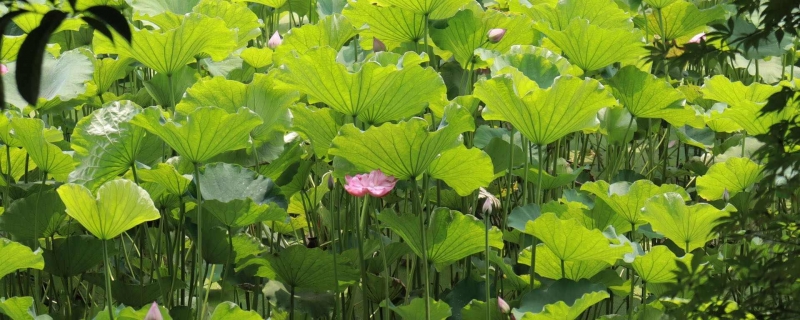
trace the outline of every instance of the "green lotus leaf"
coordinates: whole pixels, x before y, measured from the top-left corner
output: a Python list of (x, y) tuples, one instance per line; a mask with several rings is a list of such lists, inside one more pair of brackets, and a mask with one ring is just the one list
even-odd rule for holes
[[(37, 168), (36, 164), (25, 159), (29, 156), (24, 149), (13, 147), (7, 148), (0, 148), (0, 168), (3, 174), (8, 174), (8, 153), (10, 150), (11, 172), (10, 177), (19, 182), (26, 172), (26, 164), (27, 164), (29, 172)], [(4, 180), (0, 178), (0, 183), (4, 183)]]
[(512, 74), (504, 75), (480, 81), (476, 85), (474, 95), (486, 103), (486, 108), (483, 112), (483, 119), (508, 121), (534, 144), (545, 145), (555, 141), (572, 132), (581, 130), (590, 126), (596, 121), (597, 112), (602, 108), (616, 105), (616, 99), (596, 80), (587, 78), (583, 80), (570, 76), (557, 78), (551, 87), (544, 89), (539, 88), (536, 83), (517, 71), (513, 71)]
[[(45, 2), (33, 3), (28, 2), (19, 5), (20, 7), (28, 10), (30, 12), (13, 17), (12, 21), (25, 33), (29, 33), (39, 26), (46, 13), (51, 10), (51, 6), (45, 4)], [(57, 33), (63, 31), (79, 31), (82, 26), (87, 25), (82, 19), (75, 17), (68, 17), (57, 27), (53, 33)]]
[(610, 297), (604, 286), (597, 284), (593, 284), (587, 280), (582, 280), (577, 282), (566, 279), (562, 279), (555, 282), (546, 288), (539, 288), (527, 293), (521, 297), (520, 306), (512, 311), (517, 319), (533, 319), (537, 320), (542, 319), (575, 319), (579, 317), (581, 313), (593, 305)]
[[(66, 101), (77, 98), (78, 96), (87, 92), (87, 82), (92, 80), (93, 70), (92, 62), (82, 48), (63, 52), (59, 58), (55, 58), (45, 53), (41, 73), (48, 76), (41, 77), (38, 98), (37, 108), (43, 111), (54, 107), (49, 105), (43, 105), (46, 101), (56, 105), (61, 101)], [(16, 80), (16, 74), (17, 66), (16, 62), (12, 62), (7, 65), (9, 72), (3, 75), (3, 81), (6, 102), (10, 103), (21, 110), (29, 104), (21, 97)]]
[(185, 116), (199, 108), (209, 106), (221, 108), (230, 113), (234, 113), (242, 107), (246, 107), (256, 113), (261, 119), (263, 123), (255, 128), (252, 133), (253, 137), (264, 142), (273, 137), (273, 133), (286, 131), (290, 124), (289, 107), (299, 99), (299, 94), (293, 91), (277, 88), (272, 75), (257, 74), (249, 84), (243, 84), (237, 81), (227, 80), (222, 77), (217, 77), (201, 80), (187, 90), (185, 96), (176, 107), (177, 119), (181, 120)]
[(609, 205), (604, 200), (594, 202), (594, 207), (588, 212), (589, 220), (584, 220), (584, 224), (587, 228), (592, 229), (604, 230), (611, 225), (619, 234), (622, 234), (631, 231), (632, 226), (623, 216), (619, 214)]
[(527, 222), (525, 233), (532, 235), (541, 240), (544, 245), (548, 247), (557, 258), (564, 261), (576, 261), (599, 260), (612, 265), (631, 248), (623, 246), (612, 245), (602, 232), (596, 229), (590, 230), (584, 227), (581, 223), (574, 219), (562, 220), (553, 213), (543, 213), (537, 220)]
[(296, 106), (291, 108), (293, 117), (292, 122), (294, 129), (305, 136), (311, 143), (315, 155), (319, 158), (326, 158), (333, 139), (337, 136), (338, 132), (344, 121), (343, 117), (337, 114), (333, 110), (328, 108), (320, 109), (309, 106)]
[(684, 95), (665, 81), (656, 77), (633, 66), (626, 66), (618, 71), (610, 81), (614, 96), (619, 100), (620, 104), (629, 110), (631, 114), (639, 118), (648, 118), (663, 119), (675, 126), (681, 126), (695, 120), (695, 110), (684, 105)]
[(33, 251), (28, 247), (22, 244), (4, 238), (0, 238), (0, 278), (5, 276), (20, 269), (24, 269), (28, 268), (42, 270), (44, 266), (44, 259), (41, 250)]
[[(569, 185), (573, 182), (582, 171), (583, 170), (572, 170), (565, 172), (560, 172), (555, 175), (551, 175), (546, 169), (542, 174), (541, 186), (543, 190), (549, 190)], [(540, 169), (532, 166), (528, 170), (527, 175), (524, 168), (516, 169), (512, 171), (513, 175), (521, 177), (531, 184), (538, 186), (539, 184), (538, 177)], [(558, 159), (565, 162), (563, 159)]]
[(164, 107), (169, 110), (174, 110), (174, 107), (184, 94), (186, 90), (194, 84), (198, 80), (198, 76), (193, 68), (187, 65), (179, 69), (170, 76), (162, 73), (157, 74), (148, 80), (142, 81), (147, 93), (153, 100), (147, 99), (148, 103), (154, 100), (156, 104)]
[[(141, 308), (137, 310), (132, 307), (127, 307), (123, 309), (119, 309), (115, 310), (116, 314), (114, 319), (125, 320), (136, 320), (145, 319), (152, 305), (145, 303)], [(164, 320), (172, 320), (172, 318), (169, 314), (169, 310), (163, 306), (159, 304), (158, 308), (163, 319)], [(107, 310), (98, 313), (93, 320), (110, 320), (108, 316)], [(157, 284), (153, 283), (151, 289), (157, 289)], [(142, 292), (143, 295), (148, 293), (146, 292)], [(125, 288), (120, 286), (119, 288), (123, 289)]]
[[(422, 320), (426, 319), (426, 310), (424, 298), (415, 298), (407, 305), (390, 307), (393, 311), (399, 315), (401, 319), (410, 320)], [(431, 300), (430, 307), (430, 320), (442, 320), (446, 319), (452, 315), (450, 306), (446, 302), (442, 301)]]
[(527, 77), (537, 83), (540, 88), (547, 88), (552, 85), (556, 77), (570, 75), (579, 76), (584, 72), (579, 68), (573, 65), (565, 58), (545, 48), (526, 45), (512, 45), (503, 55), (491, 55), (486, 51), (478, 49), (478, 53), (483, 60), (490, 64), (490, 69), (493, 75), (501, 74), (507, 72), (507, 67), (512, 67), (520, 71)]
[(641, 216), (641, 211), (648, 199), (656, 195), (663, 194), (669, 192), (676, 192), (681, 195), (684, 199), (689, 200), (689, 196), (684, 189), (676, 185), (666, 184), (661, 186), (657, 186), (649, 180), (638, 180), (631, 184), (627, 182), (618, 182), (609, 185), (606, 181), (601, 180), (594, 182), (587, 182), (581, 188), (581, 190), (594, 194), (598, 199), (604, 202), (612, 208), (615, 212), (621, 216), (630, 224), (640, 225), (645, 223)]
[(431, 162), (428, 172), (431, 178), (442, 180), (455, 190), (461, 196), (467, 196), (479, 188), (488, 186), (494, 179), (494, 172), (491, 158), (482, 150), (475, 148), (467, 149), (464, 145), (460, 145), (455, 148), (444, 151), (436, 158)]
[[(333, 256), (318, 248), (307, 248), (303, 245), (293, 245), (281, 251), (277, 254), (269, 255), (265, 258), (254, 258), (246, 261), (242, 264), (237, 266), (237, 271), (253, 265), (257, 268), (256, 276), (278, 280), (288, 287), (297, 287), (318, 290), (331, 290), (354, 283), (358, 277), (356, 272), (339, 262), (335, 267)], [(339, 283), (335, 283), (334, 270), (338, 267), (339, 272), (338, 277)]]
[(780, 90), (780, 86), (773, 86), (757, 83), (746, 86), (739, 81), (733, 82), (723, 76), (715, 76), (706, 81), (702, 91), (704, 98), (719, 101), (728, 104), (729, 108), (715, 116), (712, 112), (712, 119), (730, 119), (743, 128), (748, 134), (755, 135), (767, 133), (771, 125), (791, 118), (795, 111), (790, 108), (785, 108), (779, 112), (773, 112), (761, 115), (761, 110), (770, 96)]
[[(130, 44), (117, 36), (113, 45), (117, 54), (122, 57), (131, 57), (157, 72), (170, 76), (190, 62), (195, 61), (195, 55), (206, 54), (216, 62), (226, 58), (237, 45), (237, 33), (226, 26), (225, 22), (220, 19), (208, 17), (201, 14), (191, 13), (186, 15), (178, 28), (156, 31), (142, 29), (133, 31), (133, 36), (136, 40)], [(94, 41), (110, 41), (97, 32), (94, 37), (99, 39)], [(99, 52), (95, 49), (95, 53), (108, 53), (106, 52)], [(109, 48), (106, 43), (103, 48)]]
[(277, 79), (286, 83), (288, 88), (307, 94), (311, 100), (323, 102), (335, 110), (350, 116), (356, 116), (364, 122), (371, 124), (380, 124), (385, 122), (404, 119), (419, 114), (430, 102), (446, 100), (446, 88), (440, 75), (431, 68), (423, 68), (418, 65), (411, 65), (400, 67), (394, 65), (382, 66), (374, 62), (367, 62), (355, 73), (349, 72), (345, 66), (336, 62), (336, 51), (329, 47), (322, 47), (298, 56), (288, 57), (283, 61), (284, 67), (278, 70)]
[(273, 50), (266, 48), (262, 48), (250, 47), (243, 50), (239, 55), (243, 60), (245, 62), (254, 68), (258, 69), (263, 68), (272, 64), (273, 62)]
[(326, 194), (330, 191), (326, 183), (324, 183), (305, 191), (295, 192), (291, 197), (287, 211), (288, 213), (293, 214), (305, 215), (311, 212), (314, 212), (321, 202)]
[(76, 220), (96, 237), (102, 240), (109, 240), (130, 229), (144, 222), (160, 219), (160, 215), (146, 191), (130, 180), (113, 180), (102, 185), (93, 196), (90, 190), (83, 186), (70, 183), (60, 186), (57, 191), (65, 205), (67, 214)]
[(726, 10), (721, 6), (715, 6), (711, 8), (703, 10), (699, 10), (693, 3), (686, 1), (677, 1), (660, 9), (661, 18), (655, 11), (647, 15), (647, 29), (650, 34), (656, 34), (660, 35), (662, 39), (671, 40), (686, 36), (692, 36), (704, 30), (711, 22), (725, 18)]
[(633, 23), (630, 15), (621, 9), (617, 4), (604, 0), (569, 0), (565, 1), (558, 1), (555, 6), (543, 5), (534, 5), (527, 13), (536, 21), (538, 21), (555, 30), (563, 30), (567, 28), (572, 20), (578, 19), (587, 20), (593, 25), (604, 28), (620, 28), (629, 30), (633, 28)]
[(659, 9), (663, 8), (679, 0), (644, 0), (643, 2), (648, 5), (654, 8)]
[(424, 16), (398, 7), (374, 5), (366, 1), (351, 1), (347, 1), (347, 5), (342, 12), (356, 27), (367, 25), (368, 29), (360, 31), (361, 38), (371, 39), (376, 38), (385, 43), (388, 49), (394, 48), (405, 42), (417, 42), (425, 37)]
[[(715, 132), (734, 133), (743, 129), (744, 128), (731, 118), (722, 115), (728, 107), (725, 103), (716, 103), (702, 115), (707, 126)], [(759, 122), (759, 118), (754, 121)], [(769, 116), (768, 114), (763, 116)]]
[(682, 195), (672, 192), (668, 192), (649, 199), (642, 210), (642, 218), (651, 224), (653, 230), (662, 234), (674, 242), (688, 253), (697, 248), (703, 247), (706, 243), (717, 236), (711, 231), (720, 223), (718, 220), (729, 215), (727, 211), (717, 209), (709, 204), (703, 203), (687, 206)]
[[(557, 280), (562, 278), (561, 267), (561, 261), (545, 244), (539, 244), (536, 248), (536, 266), (535, 270), (540, 276), (551, 279)], [(599, 260), (587, 260), (583, 261), (564, 261), (564, 273), (567, 279), (573, 280), (577, 281), (581, 279), (589, 279), (601, 271), (612, 266), (606, 262)], [(525, 249), (520, 254), (517, 262), (526, 265), (530, 265), (531, 259), (531, 253), (530, 249)]]
[[(45, 250), (43, 254), (45, 261), (45, 271), (57, 276), (77, 276), (99, 265), (103, 262), (102, 247), (102, 241), (90, 235), (79, 235), (62, 238), (57, 238), (53, 240), (52, 249)], [(113, 255), (117, 250), (113, 247), (109, 247), (109, 254)]]
[(201, 1), (199, 0), (173, 1), (165, 0), (129, 0), (128, 2), (135, 12), (146, 15), (155, 16), (164, 12), (170, 12), (179, 15), (183, 15), (191, 12), (194, 7)]
[(362, 131), (358, 129), (351, 124), (345, 125), (340, 129), (340, 134), (334, 140), (328, 154), (345, 159), (361, 172), (365, 172), (378, 169), (401, 180), (420, 177), (427, 171), (435, 159), (444, 151), (455, 147), (461, 133), (474, 130), (474, 122), (466, 120), (470, 117), (464, 110), (459, 108), (442, 120), (443, 127), (433, 133), (428, 131), (428, 124), (424, 119), (416, 118), (395, 124), (388, 123)]
[(659, 245), (652, 248), (644, 255), (635, 257), (631, 264), (637, 275), (644, 281), (648, 283), (670, 283), (675, 282), (676, 278), (674, 271), (678, 270), (676, 255), (665, 245)]
[(228, 29), (234, 29), (237, 33), (237, 47), (239, 48), (247, 46), (248, 42), (256, 38), (261, 34), (259, 18), (244, 4), (240, 2), (234, 2), (210, 0), (204, 0), (193, 8), (193, 12), (199, 13), (214, 18), (218, 18), (224, 21)]
[(717, 163), (711, 166), (704, 176), (698, 177), (696, 182), (698, 195), (709, 201), (717, 200), (723, 198), (726, 190), (730, 198), (741, 192), (746, 190), (761, 179), (762, 166), (747, 158), (732, 157), (726, 160), (722, 163)]
[(75, 154), (75, 160), (80, 163), (70, 175), (70, 181), (82, 184), (93, 191), (105, 182), (127, 172), (136, 162), (151, 163), (161, 158), (163, 145), (159, 139), (142, 128), (131, 124), (130, 120), (142, 111), (140, 107), (129, 101), (115, 101), (79, 120), (72, 135), (71, 144)]
[(134, 117), (130, 122), (145, 129), (151, 133), (159, 137), (182, 156), (194, 163), (202, 163), (223, 152), (245, 148), (249, 145), (250, 132), (262, 123), (256, 114), (244, 107), (240, 108), (237, 113), (231, 114), (220, 108), (214, 107), (206, 107), (198, 108), (187, 115), (187, 119), (183, 122), (165, 121), (160, 107), (149, 107)]
[(201, 193), (204, 200), (216, 200), (224, 203), (239, 200), (250, 199), (257, 204), (272, 204), (281, 207), (286, 207), (286, 201), (280, 193), (280, 191), (271, 179), (260, 175), (255, 172), (237, 165), (222, 163), (217, 163), (206, 165), (205, 170), (199, 175)]
[(16, 36), (2, 35), (2, 42), (3, 43), (2, 50), (0, 53), (0, 61), (7, 62), (16, 60), (18, 55), (19, 49), (24, 41), (28, 35), (24, 34)]
[(168, 192), (174, 195), (183, 195), (188, 188), (193, 178), (191, 175), (182, 175), (171, 165), (163, 163), (159, 163), (156, 167), (150, 169), (140, 170), (138, 172), (138, 176), (141, 181), (152, 182), (157, 183), (165, 187)]
[(560, 48), (573, 64), (586, 71), (597, 70), (613, 63), (637, 59), (645, 54), (641, 35), (639, 31), (616, 28), (604, 28), (590, 23), (586, 20), (575, 19), (563, 30), (555, 30), (547, 28), (539, 28), (554, 44)]
[(44, 125), (43, 121), (39, 119), (25, 118), (14, 118), (11, 122), (10, 126), (14, 131), (14, 137), (23, 146), (30, 156), (30, 159), (43, 171), (50, 175), (58, 181), (65, 181), (74, 168), (73, 158), (64, 153), (61, 149), (46, 139)]
[(224, 225), (230, 228), (238, 228), (265, 221), (282, 221), (287, 217), (286, 212), (275, 205), (255, 203), (252, 199), (248, 198), (243, 200), (237, 199), (227, 202), (223, 202), (216, 200), (208, 200), (204, 201), (204, 209), (207, 210)]
[(36, 319), (33, 310), (34, 299), (31, 297), (12, 297), (8, 298), (0, 298), (0, 313), (4, 314), (14, 320), (32, 320)]
[(285, 37), (281, 45), (277, 47), (274, 57), (276, 64), (280, 63), (284, 63), (285, 60), (295, 58), (295, 55), (303, 55), (313, 49), (330, 47), (334, 53), (342, 48), (344, 44), (356, 35), (356, 31), (354, 27), (346, 17), (337, 14), (323, 18), (316, 24), (308, 24), (298, 28), (294, 28)]
[(211, 316), (211, 320), (237, 319), (242, 320), (262, 320), (263, 318), (255, 311), (251, 310), (247, 311), (243, 310), (235, 303), (226, 301), (217, 305), (214, 311)]
[[(537, 36), (532, 26), (531, 20), (525, 16), (503, 13), (496, 10), (481, 11), (481, 8), (476, 8), (459, 11), (455, 16), (449, 19), (447, 27), (443, 29), (431, 29), (430, 34), (435, 44), (440, 48), (452, 52), (457, 62), (466, 68), (473, 59), (475, 49), (482, 48), (503, 53), (513, 45), (527, 45), (532, 44)], [(514, 31), (507, 32), (501, 40), (495, 43), (487, 42), (487, 34), (489, 29), (499, 28)]]
[(491, 319), (503, 319), (504, 315), (498, 307), (498, 303), (497, 299), (492, 298), (487, 305), (486, 302), (474, 299), (469, 302), (461, 311), (461, 318), (465, 320), (476, 320), (485, 319), (487, 314), (487, 307), (490, 308)]
[(34, 193), (11, 203), (0, 217), (0, 230), (4, 230), (19, 240), (34, 240), (54, 236), (66, 216), (64, 212), (65, 208), (63, 203), (54, 191), (50, 190), (39, 193)]
[[(427, 229), (427, 256), (430, 263), (434, 263), (437, 269), (440, 270), (461, 259), (483, 251), (485, 244), (485, 225), (473, 216), (464, 214), (444, 208), (436, 208), (432, 214)], [(421, 231), (419, 227), (419, 217), (409, 214), (398, 215), (391, 211), (383, 211), (377, 217), (383, 225), (399, 235), (417, 256), (422, 257)], [(502, 233), (494, 226), (489, 233), (489, 245), (494, 248), (503, 249)]]
[(470, 1), (464, 0), (385, 0), (384, 3), (406, 10), (413, 12), (420, 15), (427, 15), (430, 20), (438, 20), (450, 18), (459, 10), (464, 6), (468, 5)]
[(680, 141), (689, 145), (697, 147), (706, 150), (714, 147), (716, 140), (716, 133), (709, 127), (696, 128), (688, 126), (676, 127), (675, 133)]
[(110, 58), (98, 58), (94, 60), (93, 80), (96, 85), (99, 92), (106, 92), (113, 85), (115, 81), (125, 78), (126, 77), (129, 65), (133, 62), (133, 59), (128, 57), (116, 58), (118, 59)]

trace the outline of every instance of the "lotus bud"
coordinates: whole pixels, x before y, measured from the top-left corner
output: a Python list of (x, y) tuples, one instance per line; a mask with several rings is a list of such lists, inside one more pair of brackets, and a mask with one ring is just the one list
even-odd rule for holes
[(267, 45), (268, 45), (269, 48), (274, 49), (282, 43), (282, 39), (277, 30), (271, 37), (268, 41)]
[(332, 174), (328, 177), (327, 181), (327, 185), (329, 190), (333, 190), (333, 189), (335, 186), (335, 181), (332, 175)]
[(495, 208), (500, 208), (501, 204), (499, 199), (485, 189), (480, 187), (479, 192), (479, 199), (484, 199), (482, 208), (482, 212), (486, 215), (491, 215), (491, 214)]
[(500, 297), (497, 298), (498, 307), (499, 311), (504, 314), (508, 314), (510, 311), (510, 307), (505, 300)]
[(728, 202), (730, 198), (730, 196), (729, 192), (727, 188), (724, 188), (722, 196), (722, 199), (726, 202)]
[(699, 43), (706, 40), (706, 33), (704, 32), (702, 32), (692, 37), (688, 42), (689, 43)]
[(496, 43), (502, 40), (506, 32), (506, 29), (496, 28), (489, 30), (489, 31), (487, 35), (490, 42), (495, 43)]
[(7, 66), (4, 64), (0, 64), (0, 75), (4, 75), (9, 71)]
[(157, 302), (153, 302), (148, 312), (144, 318), (143, 320), (163, 320), (163, 318), (158, 306)]
[(387, 50), (386, 46), (382, 41), (377, 38), (373, 38), (373, 52), (382, 52)]

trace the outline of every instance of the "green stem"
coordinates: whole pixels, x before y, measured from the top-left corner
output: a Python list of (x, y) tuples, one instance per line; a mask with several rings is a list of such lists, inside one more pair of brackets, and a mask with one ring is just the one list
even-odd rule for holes
[(357, 231), (358, 249), (360, 264), (359, 264), (361, 276), (362, 303), (363, 319), (369, 319), (369, 302), (366, 293), (367, 279), (366, 266), (366, 262), (364, 257), (363, 240), (366, 240), (366, 235), (364, 231), (364, 227), (366, 222), (366, 213), (369, 201), (369, 197), (364, 197), (361, 210), (359, 226)]
[[(425, 320), (431, 320), (430, 311), (430, 294), (429, 263), (427, 253), (427, 231), (425, 227), (426, 221), (424, 212), (422, 212), (419, 196), (419, 192), (416, 178), (412, 178), (412, 203), (414, 207), (414, 211), (419, 215), (419, 221), (421, 233), (422, 250), (422, 259), (420, 267), (421, 267), (423, 272), (424, 288), (425, 310)], [(427, 15), (426, 20), (427, 22)]]
[[(378, 239), (380, 240), (381, 252), (385, 276), (384, 282), (385, 298), (385, 305), (383, 309), (383, 319), (390, 320), (389, 306), (390, 308), (390, 280), (391, 276), (387, 258), (386, 249), (383, 239)], [(376, 233), (380, 235), (381, 234), (380, 230), (376, 228)]]
[[(489, 237), (489, 233), (491, 226), (489, 216), (489, 212), (484, 212), (485, 232), (485, 259), (486, 257), (485, 266), (485, 291), (487, 307), (490, 302), (491, 296), (491, 284), (489, 280), (490, 278), (490, 252)], [(486, 307), (486, 319), (489, 320), (491, 319), (491, 312), (492, 308)], [(489, 201), (487, 198), (485, 201)]]
[(103, 255), (105, 267), (105, 286), (104, 290), (106, 294), (106, 307), (108, 308), (109, 318), (110, 320), (114, 320), (113, 304), (113, 300), (111, 292), (111, 270), (110, 261), (108, 253), (107, 244), (108, 240), (103, 240)]
[[(194, 167), (194, 179), (197, 190), (197, 213), (198, 231), (196, 248), (195, 253), (195, 268), (202, 268), (203, 262), (202, 252), (203, 230), (203, 220), (202, 203), (203, 203), (201, 191), (201, 187), (199, 174), (200, 164), (195, 162)], [(198, 304), (203, 299), (202, 292), (204, 282), (204, 278), (197, 280), (196, 287), (196, 298)], [(197, 306), (196, 315), (196, 319), (202, 319), (203, 310), (205, 306)], [(202, 270), (197, 270), (197, 274), (200, 275)]]

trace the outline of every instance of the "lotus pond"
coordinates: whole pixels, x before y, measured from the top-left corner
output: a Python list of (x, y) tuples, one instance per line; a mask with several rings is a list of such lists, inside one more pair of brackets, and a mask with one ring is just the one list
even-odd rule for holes
[(797, 31), (788, 23), (777, 29), (766, 17), (782, 10), (746, 6), (747, 1), (701, 0), (137, 0), (3, 1), (1, 6), (3, 110), (0, 119), (0, 319), (662, 319), (787, 319), (800, 317), (800, 291), (797, 170), (800, 163), (780, 158), (799, 151), (789, 141), (800, 105)]

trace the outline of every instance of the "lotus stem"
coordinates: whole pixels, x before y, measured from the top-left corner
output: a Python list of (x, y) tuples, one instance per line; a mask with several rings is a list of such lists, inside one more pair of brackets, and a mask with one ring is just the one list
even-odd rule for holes
[(366, 295), (367, 279), (366, 266), (364, 258), (363, 242), (362, 238), (366, 239), (364, 228), (366, 221), (366, 213), (369, 201), (369, 197), (368, 196), (364, 198), (360, 214), (360, 222), (357, 230), (358, 250), (360, 263), (359, 264), (361, 276), (362, 301), (363, 319), (369, 319), (369, 302)]
[[(203, 262), (202, 252), (203, 230), (203, 221), (202, 202), (203, 204), (201, 189), (201, 183), (199, 175), (200, 163), (194, 163), (194, 179), (197, 190), (197, 208), (198, 226), (197, 243), (195, 247), (195, 252), (196, 268), (202, 268)], [(197, 279), (196, 290), (196, 304), (201, 303), (203, 297), (202, 292), (205, 277)], [(196, 319), (202, 319), (204, 306), (196, 305)], [(198, 269), (197, 274), (202, 274)]]
[(419, 214), (419, 219), (421, 234), (422, 250), (422, 261), (420, 265), (423, 272), (424, 286), (425, 312), (425, 319), (430, 320), (430, 293), (429, 264), (427, 252), (427, 237), (425, 225), (426, 220), (424, 211), (422, 213), (418, 188), (416, 178), (412, 178), (412, 203), (414, 207), (413, 210)]
[(113, 301), (111, 285), (111, 269), (110, 262), (107, 245), (108, 240), (102, 240), (103, 257), (105, 266), (105, 270), (104, 274), (105, 278), (105, 286), (104, 290), (106, 294), (106, 306), (108, 309), (109, 319), (114, 320)]
[[(488, 212), (484, 212), (485, 234), (485, 259), (486, 257), (485, 266), (485, 295), (487, 307), (486, 308), (486, 319), (491, 320), (491, 306), (489, 305), (491, 297), (490, 269), (490, 256), (489, 233), (491, 226)], [(485, 201), (491, 201), (486, 199)]]

